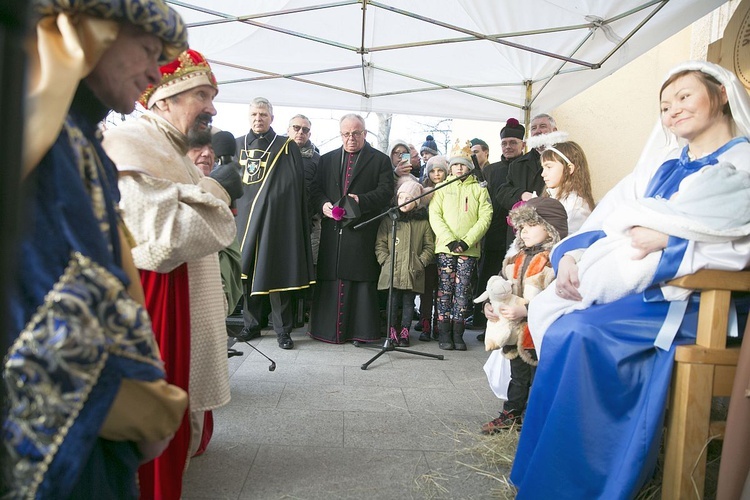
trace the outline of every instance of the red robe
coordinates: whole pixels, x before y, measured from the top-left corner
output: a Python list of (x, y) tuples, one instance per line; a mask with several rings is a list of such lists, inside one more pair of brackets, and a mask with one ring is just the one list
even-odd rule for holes
[[(161, 273), (141, 270), (140, 275), (145, 297), (146, 307), (151, 317), (154, 332), (165, 366), (166, 380), (189, 393), (190, 327), (189, 289), (187, 264), (183, 264), (169, 273)], [(140, 498), (151, 500), (179, 499), (181, 495), (182, 480), (188, 457), (191, 433), (189, 411), (186, 411), (181, 424), (170, 444), (158, 458), (141, 466), (139, 470)]]

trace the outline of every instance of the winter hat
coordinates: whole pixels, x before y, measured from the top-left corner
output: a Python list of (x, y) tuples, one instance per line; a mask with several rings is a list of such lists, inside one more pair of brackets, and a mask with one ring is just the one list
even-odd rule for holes
[[(567, 213), (563, 205), (556, 199), (545, 197), (536, 197), (530, 199), (523, 205), (516, 208), (512, 209), (509, 215), (513, 227), (517, 230), (522, 226), (530, 224), (535, 225), (542, 225), (548, 233), (550, 237), (543, 245), (545, 249), (551, 249), (552, 246), (567, 236), (568, 232)], [(518, 248), (525, 250), (526, 248), (520, 236), (520, 230), (516, 237), (516, 243)]]
[(446, 179), (449, 174), (449, 166), (447, 160), (445, 156), (439, 155), (440, 156), (435, 156), (429, 159), (426, 164), (425, 177), (428, 178), (431, 170), (436, 169), (442, 170), (445, 174)]
[(465, 165), (471, 170), (473, 170), (474, 166), (471, 155), (471, 143), (467, 140), (462, 148), (458, 141), (460, 140), (456, 139), (448, 163), (451, 165), (458, 163)]
[(391, 153), (395, 150), (398, 145), (403, 146), (406, 150), (408, 153), (410, 150), (409, 146), (407, 142), (401, 139), (395, 139), (389, 144), (388, 155), (390, 156)]
[(488, 150), (489, 148), (486, 142), (478, 138), (475, 138), (470, 141), (471, 146), (475, 146), (480, 145), (483, 149)]
[(436, 143), (432, 135), (427, 135), (425, 142), (422, 145), (419, 151), (420, 155), (424, 152), (430, 153), (436, 156), (440, 154)]
[[(398, 189), (397, 194), (397, 202), (400, 204), (421, 195), (423, 191), (421, 184), (418, 182), (410, 179), (409, 181), (402, 183)], [(421, 198), (400, 208), (401, 211), (406, 212), (418, 207), (422, 199)]]
[(501, 129), (500, 134), (500, 139), (509, 138), (517, 138), (523, 140), (525, 136), (525, 130), (524, 126), (519, 123), (517, 119), (513, 118), (510, 118), (506, 121), (506, 125)]

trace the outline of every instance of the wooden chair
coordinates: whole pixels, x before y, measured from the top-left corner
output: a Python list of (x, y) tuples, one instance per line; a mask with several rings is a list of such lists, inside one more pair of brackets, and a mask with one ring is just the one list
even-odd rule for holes
[(725, 422), (712, 422), (710, 418), (712, 397), (730, 396), (740, 348), (726, 348), (726, 334), (729, 315), (731, 291), (750, 291), (750, 270), (736, 272), (709, 270), (703, 270), (694, 274), (673, 280), (669, 284), (700, 291), (701, 295), (698, 320), (696, 345), (677, 346), (675, 353), (675, 365), (669, 399), (664, 470), (662, 485), (662, 499), (673, 500), (704, 497), (706, 457), (705, 451), (708, 441), (714, 437), (723, 438)]

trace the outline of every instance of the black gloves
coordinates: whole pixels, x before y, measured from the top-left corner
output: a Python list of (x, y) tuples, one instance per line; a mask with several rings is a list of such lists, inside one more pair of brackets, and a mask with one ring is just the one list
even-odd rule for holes
[(210, 172), (210, 177), (217, 181), (227, 192), (232, 200), (239, 198), (243, 195), (244, 192), (241, 178), (239, 174), (240, 167), (237, 162), (231, 162), (218, 166)]
[(462, 240), (455, 240), (446, 244), (446, 245), (451, 252), (456, 253), (460, 253), (466, 251), (469, 247), (467, 243)]

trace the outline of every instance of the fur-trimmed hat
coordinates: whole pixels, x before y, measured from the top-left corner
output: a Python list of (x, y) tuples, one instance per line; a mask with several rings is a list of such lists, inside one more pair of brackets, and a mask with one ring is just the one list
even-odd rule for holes
[(509, 138), (517, 138), (524, 141), (525, 133), (525, 127), (519, 123), (518, 119), (510, 118), (506, 121), (506, 125), (501, 129), (500, 134), (500, 139)]
[(439, 155), (431, 158), (427, 161), (425, 171), (425, 177), (428, 177), (431, 170), (436, 169), (442, 170), (445, 174), (446, 179), (449, 174), (449, 167), (448, 162), (445, 156)]
[(474, 170), (474, 166), (471, 155), (471, 143), (467, 140), (462, 148), (458, 139), (456, 139), (448, 161), (449, 165), (452, 165), (458, 163), (467, 166), (470, 170)]
[(526, 145), (531, 149), (542, 148), (552, 146), (558, 143), (567, 141), (568, 137), (568, 133), (563, 131), (555, 131), (548, 133), (530, 137), (526, 141)]
[(517, 230), (516, 243), (518, 248), (525, 251), (527, 248), (520, 237), (520, 227), (527, 225), (542, 225), (550, 236), (543, 244), (544, 249), (551, 249), (552, 246), (567, 236), (568, 232), (567, 213), (565, 207), (556, 199), (545, 197), (536, 197), (530, 199), (523, 205), (513, 209), (509, 212), (509, 217), (513, 226)]
[(427, 135), (425, 142), (422, 145), (419, 151), (420, 155), (424, 152), (430, 153), (436, 156), (440, 154), (436, 143), (432, 135)]
[(161, 80), (158, 86), (149, 86), (138, 101), (148, 110), (158, 101), (203, 85), (211, 86), (218, 91), (218, 84), (210, 66), (203, 55), (193, 49), (188, 49), (180, 54), (176, 59), (160, 67)]

